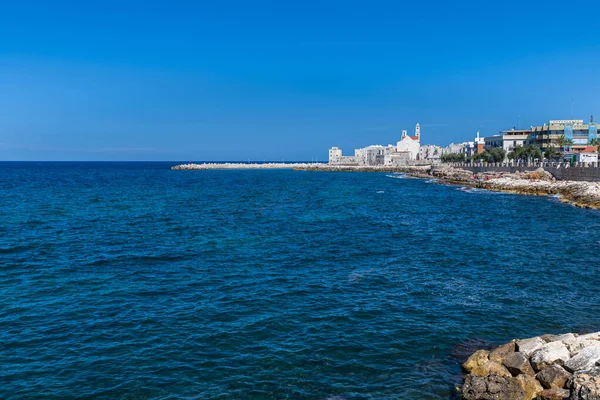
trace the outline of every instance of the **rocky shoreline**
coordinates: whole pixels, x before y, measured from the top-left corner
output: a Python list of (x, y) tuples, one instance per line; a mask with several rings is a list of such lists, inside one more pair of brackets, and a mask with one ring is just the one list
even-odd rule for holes
[(472, 354), (462, 366), (465, 373), (461, 393), (463, 400), (600, 400), (600, 332), (581, 335), (571, 333), (556, 335), (545, 335), (522, 340), (514, 340), (490, 350), (479, 350)]
[(464, 185), (488, 190), (529, 195), (557, 195), (561, 202), (569, 203), (578, 207), (600, 209), (600, 183), (580, 181), (558, 181), (548, 172), (541, 168), (535, 171), (510, 173), (506, 172), (485, 172), (476, 174), (468, 170), (450, 167), (441, 166), (431, 168), (427, 175), (445, 182)]

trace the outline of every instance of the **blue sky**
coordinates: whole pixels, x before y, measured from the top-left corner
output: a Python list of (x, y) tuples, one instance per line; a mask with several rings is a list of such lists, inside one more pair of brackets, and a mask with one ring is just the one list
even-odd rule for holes
[(301, 2), (259, 1), (28, 1), (0, 1), (0, 160), (326, 160), (328, 147), (341, 146), (347, 154), (355, 147), (396, 142), (405, 128), (412, 131), (417, 120), (422, 126), (423, 143), (445, 144), (471, 139), (479, 128), (485, 136), (504, 128), (540, 124), (552, 118), (570, 118), (572, 97), (577, 118), (588, 120), (591, 113), (600, 118), (600, 34), (597, 3), (589, 1), (458, 1), (305, 1)]

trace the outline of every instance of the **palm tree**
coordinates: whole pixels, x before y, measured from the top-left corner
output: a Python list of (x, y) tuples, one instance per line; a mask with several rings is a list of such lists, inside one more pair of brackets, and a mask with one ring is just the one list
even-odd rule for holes
[(571, 146), (573, 145), (573, 140), (569, 138), (567, 138), (563, 135), (561, 135), (558, 140), (559, 148), (560, 146), (563, 150), (564, 151), (569, 151)]
[(553, 146), (551, 146), (547, 148), (544, 154), (545, 158), (549, 160), (554, 160), (558, 155), (558, 150)]
[(564, 140), (565, 146), (567, 147), (567, 151), (571, 151), (571, 147), (573, 146), (574, 142), (573, 140), (569, 138)]

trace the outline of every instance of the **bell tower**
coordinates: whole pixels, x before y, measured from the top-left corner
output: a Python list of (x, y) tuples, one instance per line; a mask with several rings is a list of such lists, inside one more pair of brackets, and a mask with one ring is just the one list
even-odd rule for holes
[(420, 142), (420, 134), (421, 128), (420, 130), (420, 125), (418, 122), (415, 127), (415, 135), (418, 139)]

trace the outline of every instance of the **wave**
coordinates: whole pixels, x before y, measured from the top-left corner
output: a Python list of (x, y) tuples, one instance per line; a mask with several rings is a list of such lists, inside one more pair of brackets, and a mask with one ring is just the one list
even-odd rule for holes
[(399, 179), (403, 179), (407, 178), (405, 173), (394, 173), (392, 174), (386, 174), (385, 176), (390, 178)]

